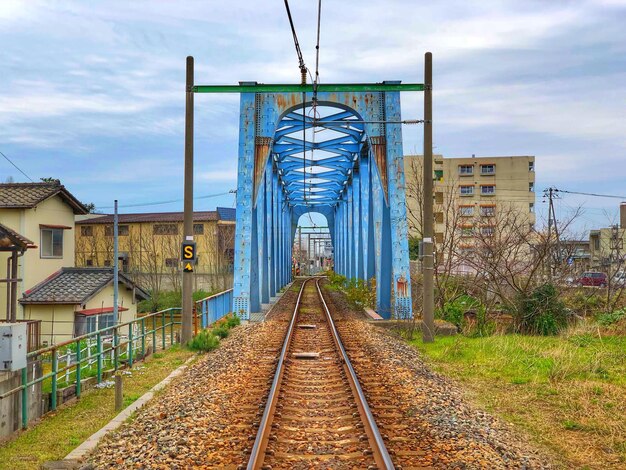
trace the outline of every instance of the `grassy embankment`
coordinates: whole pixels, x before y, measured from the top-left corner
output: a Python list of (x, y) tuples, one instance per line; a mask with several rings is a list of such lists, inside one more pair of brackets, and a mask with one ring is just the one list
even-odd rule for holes
[[(117, 414), (114, 409), (114, 389), (93, 389), (84, 393), (80, 400), (61, 406), (56, 412), (46, 415), (39, 424), (21, 433), (14, 439), (4, 444), (0, 444), (0, 467), (15, 470), (39, 468), (45, 461), (62, 459), (72, 450), (107, 423)], [(132, 375), (124, 375), (124, 406), (128, 406), (162, 380), (195, 353), (187, 349), (176, 345), (166, 350), (156, 353), (143, 362), (138, 363), (131, 371)]]
[(618, 334), (605, 334), (598, 326), (591, 325), (570, 330), (558, 336), (547, 337), (512, 335), (500, 335), (474, 338), (462, 336), (439, 338), (432, 344), (423, 344), (420, 339), (411, 342), (422, 352), (435, 370), (460, 382), (474, 403), (522, 429), (538, 444), (552, 450), (557, 459), (565, 468), (626, 468), (626, 336)]

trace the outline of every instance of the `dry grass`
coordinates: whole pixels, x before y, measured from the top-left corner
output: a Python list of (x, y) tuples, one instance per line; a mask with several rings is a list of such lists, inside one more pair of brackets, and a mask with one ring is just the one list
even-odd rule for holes
[[(45, 461), (61, 459), (116, 415), (114, 408), (114, 389), (94, 389), (85, 392), (79, 401), (61, 407), (55, 412), (48, 415), (37, 425), (21, 433), (13, 440), (0, 446), (0, 468), (15, 470), (39, 468)], [(194, 353), (176, 345), (169, 349), (155, 354), (144, 362), (137, 363), (130, 376), (124, 376), (124, 403), (126, 407), (153, 387)]]
[(593, 325), (569, 331), (558, 337), (536, 337), (512, 335), (477, 338), (455, 337), (438, 339), (435, 344), (425, 345), (418, 341), (413, 342), (429, 358), (435, 369), (460, 381), (477, 404), (523, 429), (538, 444), (547, 448), (557, 456), (564, 468), (626, 468), (626, 336), (606, 336)]

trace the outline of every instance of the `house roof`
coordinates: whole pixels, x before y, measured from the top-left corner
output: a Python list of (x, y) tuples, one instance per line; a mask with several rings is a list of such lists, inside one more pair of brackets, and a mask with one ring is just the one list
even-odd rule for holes
[[(90, 309), (76, 310), (75, 313), (85, 315), (85, 316), (98, 315), (108, 313), (112, 313), (115, 309), (112, 307), (105, 307), (101, 308), (96, 308)], [(118, 306), (118, 312), (127, 311), (129, 309), (124, 307)]]
[(36, 246), (32, 241), (10, 228), (0, 223), (0, 251), (15, 251), (16, 247), (20, 251), (24, 251), (29, 248), (35, 248)]
[(79, 201), (59, 182), (43, 182), (39, 183), (6, 183), (0, 184), (0, 208), (33, 208), (48, 198), (58, 195), (73, 209), (75, 214), (86, 214), (88, 211), (83, 204)]
[[(113, 281), (113, 268), (62, 268), (31, 289), (25, 292), (20, 300), (21, 304), (84, 304)], [(147, 293), (136, 285), (122, 273), (119, 273), (119, 281), (126, 285), (129, 289), (135, 288), (135, 294), (137, 298), (145, 299), (149, 297)]]
[[(184, 216), (184, 212), (153, 212), (149, 213), (118, 214), (118, 224), (136, 223), (169, 222), (183, 222)], [(193, 214), (193, 222), (199, 222), (226, 220), (235, 220), (234, 213), (236, 209), (222, 208), (218, 207), (216, 211), (195, 211)], [(76, 221), (76, 225), (113, 224), (114, 216), (110, 214)]]
[(236, 219), (236, 210), (235, 208), (231, 208), (217, 207), (216, 209), (219, 215), (220, 220), (229, 221), (235, 221)]

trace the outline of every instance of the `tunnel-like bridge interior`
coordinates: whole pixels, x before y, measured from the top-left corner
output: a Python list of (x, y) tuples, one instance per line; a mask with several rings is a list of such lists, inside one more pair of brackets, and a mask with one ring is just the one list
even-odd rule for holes
[(234, 310), (247, 320), (251, 312), (259, 312), (292, 278), (292, 251), (298, 218), (309, 211), (319, 213), (326, 217), (334, 249), (335, 272), (346, 276), (375, 282), (378, 313), (384, 317), (406, 318), (412, 316), (401, 130), (400, 93), (396, 91), (345, 91), (318, 93), (314, 101), (311, 93), (287, 92), (260, 92), (241, 93), (234, 287)]

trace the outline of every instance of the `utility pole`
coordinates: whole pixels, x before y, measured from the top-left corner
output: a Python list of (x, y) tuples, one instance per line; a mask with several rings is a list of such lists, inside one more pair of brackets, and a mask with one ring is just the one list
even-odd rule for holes
[[(194, 128), (194, 95), (193, 91), (194, 81), (194, 60), (192, 56), (188, 56), (186, 60), (186, 100), (185, 123), (185, 146), (184, 191), (184, 226), (183, 228), (185, 241), (193, 241), (193, 164), (194, 156), (193, 152), (194, 138), (193, 134)], [(182, 327), (181, 342), (185, 344), (192, 339), (193, 330), (192, 327), (193, 305), (193, 272), (189, 272), (184, 270), (182, 274)]]
[(425, 55), (424, 86), (424, 136), (423, 143), (424, 147), (423, 196), (424, 212), (423, 229), (423, 342), (434, 342), (434, 284), (433, 227), (434, 223), (433, 206), (433, 159), (432, 136), (432, 53), (428, 51)]
[(556, 197), (556, 193), (558, 190), (550, 186), (546, 191), (549, 199), (548, 226), (548, 243), (550, 247), (552, 244), (551, 234), (553, 225), (556, 238), (556, 255), (552, 255), (552, 251), (550, 248), (551, 256), (555, 261), (555, 266), (550, 268), (550, 278), (552, 279), (557, 266), (561, 264), (560, 238), (558, 230), (557, 222), (553, 199)]
[(113, 300), (113, 321), (116, 326), (119, 322), (119, 310), (118, 306), (119, 298), (119, 248), (119, 239), (118, 216), (118, 202), (117, 198), (114, 202), (114, 222), (113, 226), (114, 246), (113, 278), (114, 299)]

